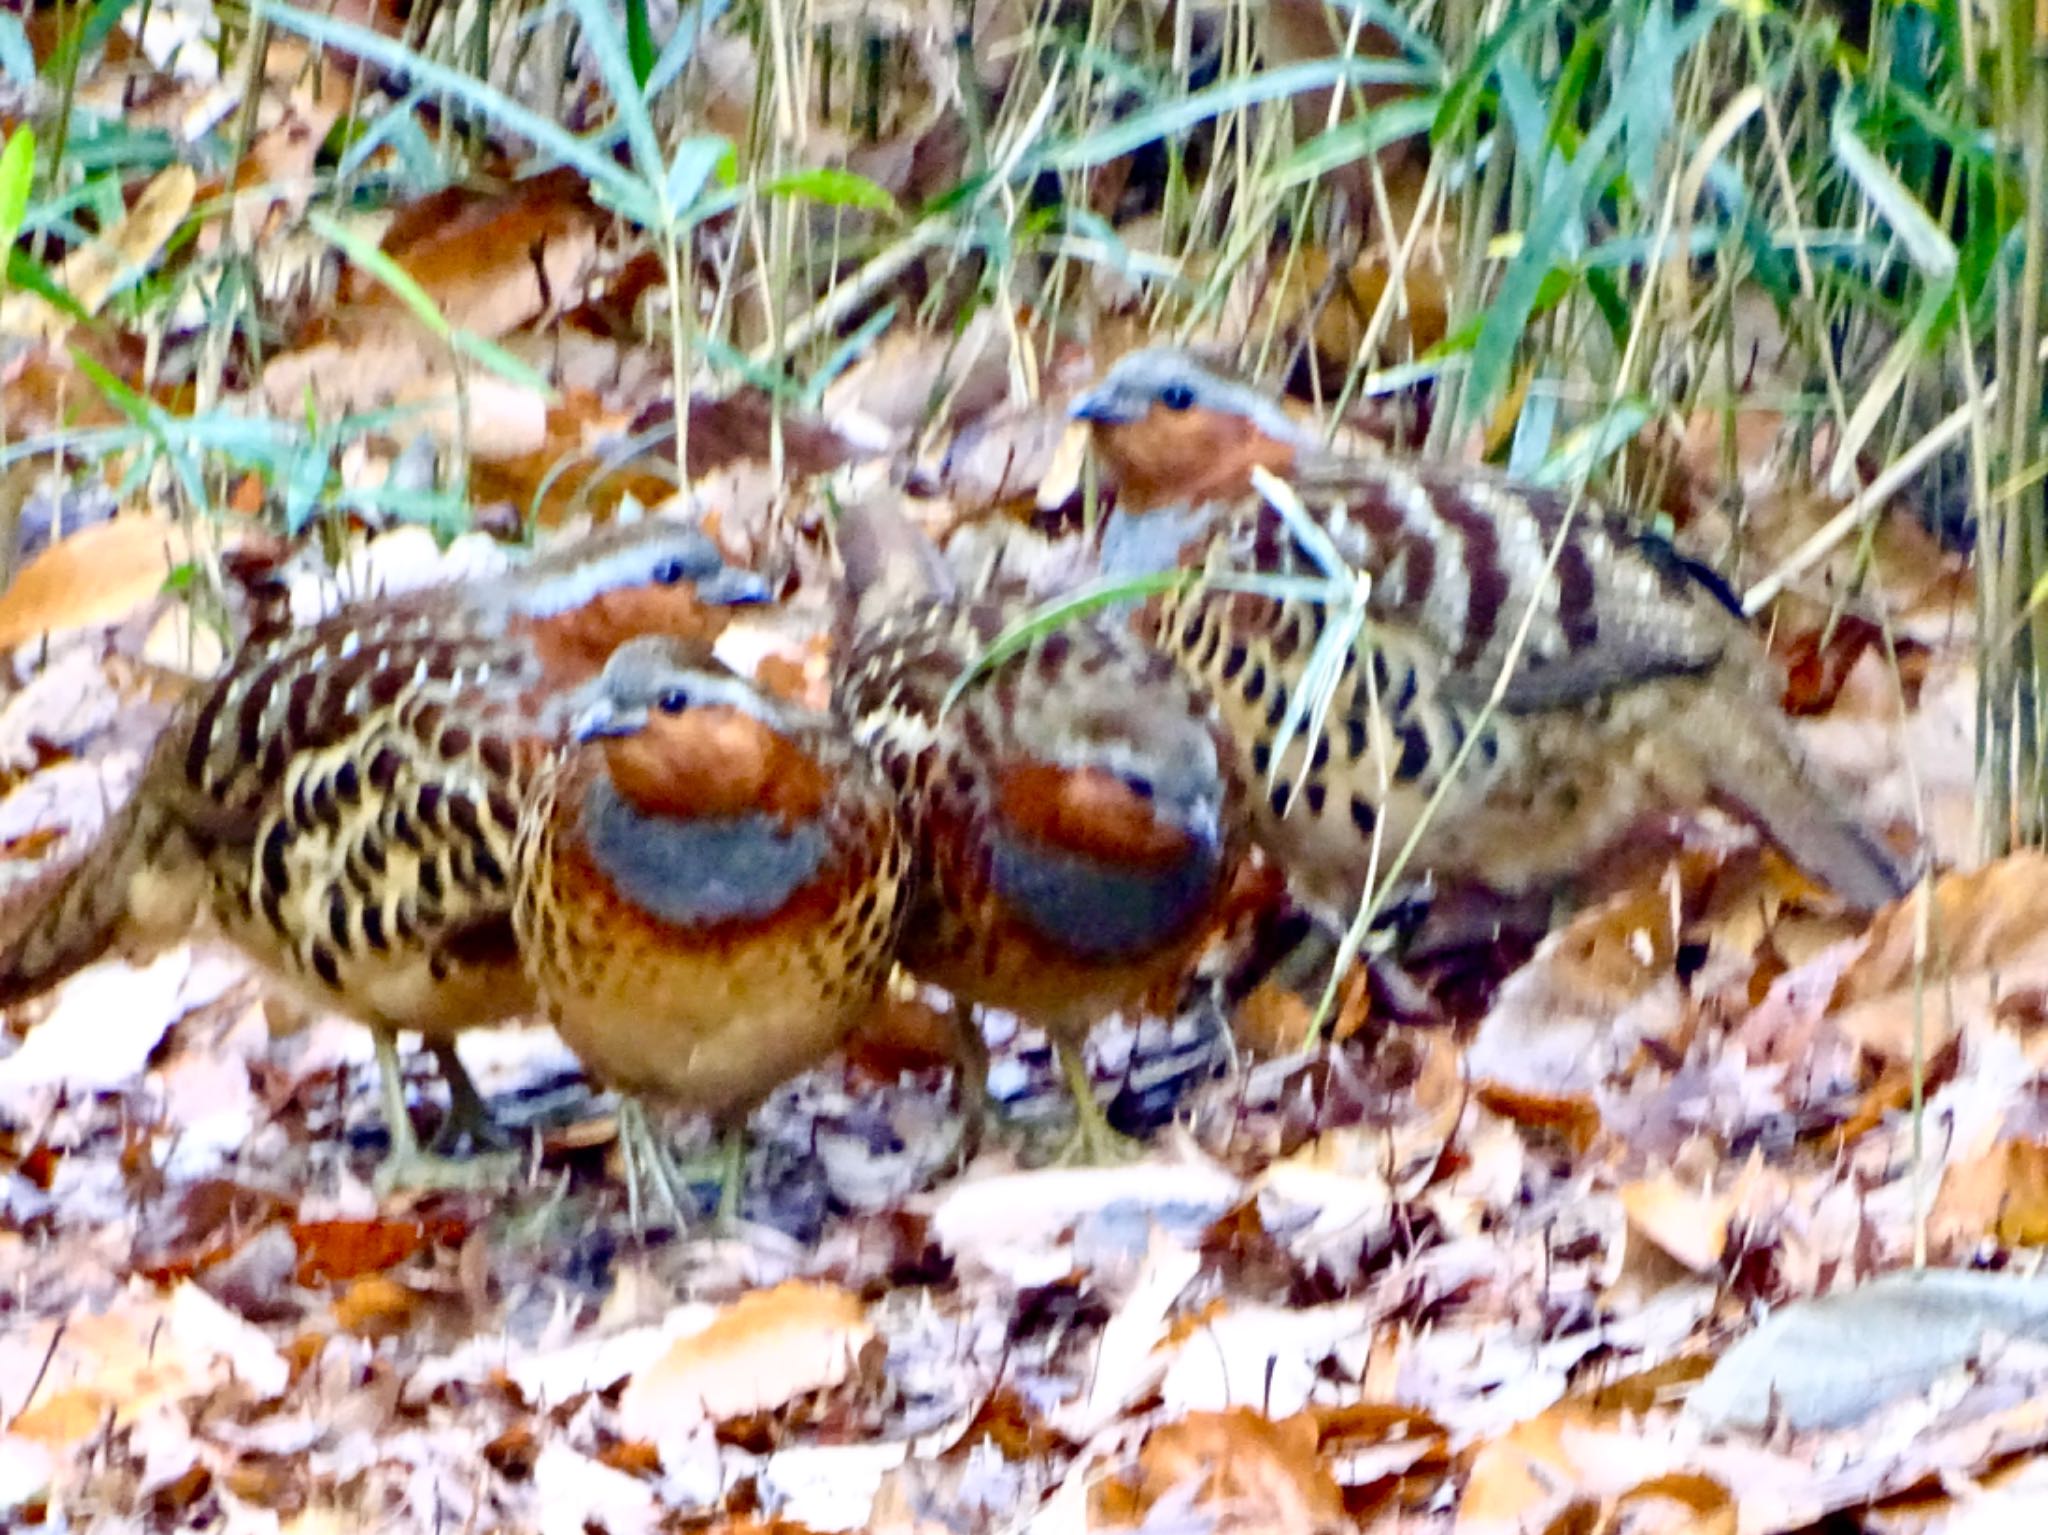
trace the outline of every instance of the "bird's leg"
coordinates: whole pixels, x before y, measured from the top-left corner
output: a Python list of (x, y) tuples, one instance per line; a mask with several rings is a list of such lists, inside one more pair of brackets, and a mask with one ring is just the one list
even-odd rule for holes
[(720, 1127), (719, 1159), (721, 1163), (720, 1193), (717, 1211), (717, 1222), (722, 1228), (731, 1229), (738, 1224), (745, 1183), (745, 1161), (747, 1145), (747, 1133), (744, 1118)]
[(1075, 1128), (1053, 1158), (1062, 1165), (1104, 1165), (1133, 1160), (1143, 1153), (1141, 1144), (1113, 1129), (1095, 1097), (1093, 1081), (1081, 1046), (1056, 1035), (1053, 1042), (1074, 1106), (1076, 1119)]
[(955, 1042), (955, 1069), (958, 1103), (963, 1122), (961, 1157), (963, 1162), (972, 1157), (980, 1146), (991, 1112), (988, 1089), (990, 1055), (986, 1039), (979, 1026), (973, 1004), (955, 999), (950, 1016)]
[(617, 1117), (617, 1133), (627, 1190), (629, 1222), (634, 1232), (645, 1232), (642, 1216), (642, 1181), (649, 1182), (673, 1218), (679, 1231), (688, 1229), (688, 1182), (662, 1139), (645, 1106), (636, 1097), (620, 1096)]
[(373, 1176), (373, 1188), (381, 1195), (401, 1190), (468, 1189), (489, 1188), (503, 1183), (512, 1170), (513, 1159), (505, 1156), (456, 1160), (421, 1148), (406, 1102), (402, 1065), (398, 1057), (395, 1030), (373, 1025), (371, 1030), (380, 1076), (380, 1087), (389, 1142), (388, 1152)]
[(450, 1108), (430, 1148), (439, 1153), (445, 1153), (465, 1142), (474, 1148), (507, 1151), (515, 1149), (514, 1141), (496, 1121), (452, 1041), (442, 1040), (429, 1044), (449, 1092)]
[(380, 1091), (389, 1144), (388, 1159), (394, 1161), (418, 1156), (420, 1149), (406, 1100), (402, 1064), (399, 1059), (394, 1031), (372, 1024), (371, 1032), (380, 1081)]

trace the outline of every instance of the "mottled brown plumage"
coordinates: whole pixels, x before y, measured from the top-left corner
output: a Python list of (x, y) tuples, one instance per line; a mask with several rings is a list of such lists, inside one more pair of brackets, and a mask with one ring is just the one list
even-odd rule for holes
[[(1052, 1036), (1076, 1096), (1083, 1151), (1102, 1155), (1114, 1146), (1089, 1087), (1079, 1048), (1091, 1026), (1184, 970), (1215, 916), (1241, 845), (1241, 803), (1224, 742), (1205, 697), (1160, 658), (1110, 624), (1086, 620), (1057, 629), (975, 680), (950, 708), (942, 708), (950, 687), (1024, 608), (999, 602), (923, 600), (866, 627), (846, 655), (839, 703), (857, 740), (876, 754), (905, 801), (919, 852), (919, 876), (900, 956), (906, 969), (947, 989), (962, 1005), (963, 1044), (973, 1070), (982, 1065), (967, 1005), (1010, 1009)], [(962, 1096), (979, 1103), (977, 1081)]]
[[(630, 1104), (621, 1139), (631, 1158), (650, 1151), (672, 1205), (680, 1196), (665, 1160), (645, 1137), (639, 1098), (713, 1115), (734, 1136), (748, 1111), (778, 1084), (830, 1055), (873, 1002), (891, 967), (907, 887), (910, 853), (888, 786), (831, 721), (782, 704), (682, 648), (649, 639), (624, 646), (608, 664), (574, 730), (578, 743), (542, 780), (527, 806), (515, 860), (520, 873), (516, 923), (529, 970), (565, 1042)], [(636, 1215), (641, 1175), (629, 1166)], [(738, 1189), (727, 1181), (727, 1214)]]
[(1105, 540), (1105, 564), (1123, 571), (1178, 563), (1207, 571), (1324, 576), (1272, 504), (1249, 488), (1255, 464), (1282, 476), (1352, 569), (1371, 576), (1365, 630), (1353, 645), (1320, 735), (1293, 740), (1277, 765), (1271, 751), (1331, 611), (1318, 602), (1192, 588), (1148, 604), (1145, 630), (1186, 672), (1213, 687), (1255, 791), (1259, 836), (1312, 895), (1347, 908), (1422, 827), (1405, 873), (1469, 878), (1512, 892), (1567, 880), (1649, 810), (1718, 802), (1748, 819), (1850, 906), (1875, 908), (1906, 888), (1901, 863), (1812, 775), (1775, 704), (1765, 657), (1719, 576), (1615, 513), (1476, 469), (1329, 456), (1269, 399), (1210, 374), (1180, 354), (1158, 348), (1126, 357), (1076, 405), (1118, 487), (1119, 507)]
[(360, 1018), (378, 1035), (398, 1174), (432, 1169), (417, 1161), (389, 1047), (396, 1030), (417, 1029), (437, 1052), (463, 1111), (480, 1109), (451, 1045), (456, 1031), (528, 1012), (534, 1003), (515, 950), (511, 920), (511, 851), (531, 775), (563, 739), (562, 695), (595, 674), (614, 644), (645, 629), (708, 640), (725, 623), (730, 605), (762, 597), (758, 578), (726, 566), (703, 534), (678, 524), (650, 523), (596, 534), (480, 587), (435, 589), (346, 608), (311, 628), (259, 636), (181, 709), (159, 741), (133, 796), (80, 859), (12, 904), (0, 974), (0, 1005), (33, 995), (110, 950), (138, 951), (179, 939), (202, 917), (312, 999)]

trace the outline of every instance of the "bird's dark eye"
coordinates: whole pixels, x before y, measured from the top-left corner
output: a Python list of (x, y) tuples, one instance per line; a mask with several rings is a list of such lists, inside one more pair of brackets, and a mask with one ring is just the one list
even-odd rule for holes
[(1195, 394), (1193, 388), (1185, 383), (1171, 383), (1161, 389), (1158, 398), (1167, 409), (1178, 412), (1191, 408), (1195, 402)]
[(686, 575), (685, 563), (678, 557), (671, 556), (658, 563), (651, 574), (656, 583), (666, 586), (670, 586), (680, 583)]
[(1147, 778), (1135, 775), (1127, 775), (1124, 779), (1125, 786), (1140, 800), (1149, 801), (1153, 799), (1155, 792), (1154, 784)]
[(681, 688), (671, 688), (662, 692), (657, 701), (657, 706), (661, 712), (671, 715), (680, 714), (688, 708), (689, 700), (687, 692)]

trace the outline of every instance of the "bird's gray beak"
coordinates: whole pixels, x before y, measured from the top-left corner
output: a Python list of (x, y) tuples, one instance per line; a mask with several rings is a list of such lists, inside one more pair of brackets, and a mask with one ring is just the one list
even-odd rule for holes
[(713, 605), (728, 606), (758, 605), (769, 601), (771, 592), (767, 581), (757, 573), (730, 566), (723, 566), (720, 570), (698, 581), (696, 588), (702, 600)]
[(1182, 828), (1195, 840), (1205, 845), (1220, 843), (1221, 838), (1222, 808), (1219, 796), (1213, 792), (1197, 791), (1177, 796), (1164, 808), (1174, 824)]
[(601, 695), (579, 708), (571, 720), (570, 731), (574, 740), (581, 742), (629, 736), (644, 728), (646, 721), (645, 710), (620, 710), (611, 698)]
[(1068, 412), (1070, 419), (1101, 425), (1130, 424), (1141, 418), (1145, 411), (1116, 388), (1104, 385), (1088, 391), (1071, 403)]

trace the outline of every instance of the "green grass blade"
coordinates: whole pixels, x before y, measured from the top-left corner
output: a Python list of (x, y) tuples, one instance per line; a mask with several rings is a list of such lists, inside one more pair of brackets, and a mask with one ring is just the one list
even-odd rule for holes
[(578, 170), (596, 188), (605, 189), (621, 209), (646, 205), (644, 185), (615, 161), (607, 149), (608, 137), (585, 139), (569, 133), (551, 119), (529, 109), (487, 83), (418, 54), (401, 41), (356, 25), (269, 0), (255, 0), (255, 13), (280, 28), (313, 41), (349, 51), (460, 102), (514, 134), (530, 139), (544, 155)]
[(1955, 247), (1918, 200), (1885, 163), (1858, 135), (1848, 102), (1838, 103), (1832, 118), (1830, 142), (1846, 169), (1898, 238), (1917, 269), (1936, 281), (1947, 281), (1955, 274), (1958, 259)]
[(13, 132), (0, 149), (0, 253), (8, 252), (19, 235), (26, 215), (34, 174), (35, 137), (32, 129), (24, 124)]
[(1077, 170), (1108, 162), (1156, 140), (1174, 138), (1215, 117), (1250, 106), (1325, 87), (1387, 83), (1434, 87), (1439, 79), (1430, 66), (1402, 61), (1330, 59), (1308, 61), (1231, 79), (1137, 113), (1097, 133), (1047, 149), (1028, 169)]

